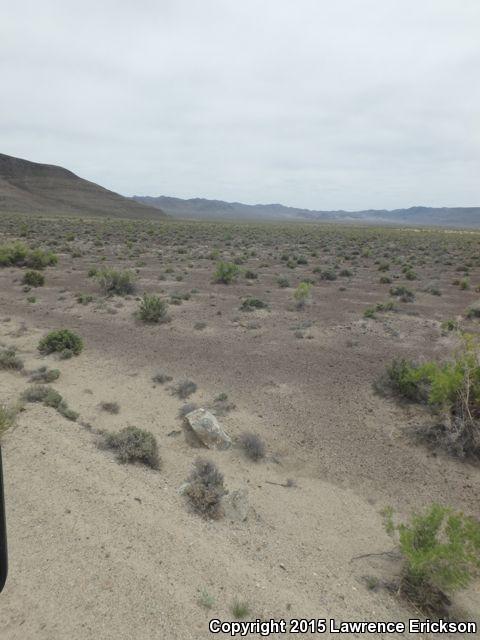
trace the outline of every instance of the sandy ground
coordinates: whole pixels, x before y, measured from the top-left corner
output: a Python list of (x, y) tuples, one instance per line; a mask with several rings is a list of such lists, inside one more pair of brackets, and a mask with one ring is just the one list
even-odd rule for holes
[[(113, 299), (101, 304), (78, 305), (73, 294), (83, 291), (99, 296), (94, 282), (84, 276), (90, 263), (62, 255), (59, 267), (47, 271), (49, 286), (35, 292), (38, 302), (29, 305), (21, 288), (19, 269), (0, 270), (0, 342), (16, 346), (28, 370), (45, 363), (62, 371), (54, 386), (81, 416), (74, 424), (52, 409), (29, 403), (3, 443), (11, 570), (6, 590), (0, 597), (0, 637), (5, 640), (209, 638), (208, 619), (232, 620), (231, 606), (236, 598), (250, 603), (249, 618), (335, 618), (339, 620), (406, 620), (419, 615), (384, 588), (368, 590), (366, 576), (389, 581), (399, 573), (399, 561), (389, 555), (356, 557), (390, 551), (395, 546), (382, 527), (381, 508), (391, 504), (402, 518), (436, 500), (478, 516), (479, 469), (413, 442), (411, 429), (429, 419), (425, 411), (374, 395), (371, 384), (394, 355), (448, 355), (455, 343), (440, 333), (440, 320), (459, 314), (478, 296), (450, 288), (439, 298), (420, 293), (414, 306), (419, 315), (389, 314), (379, 320), (362, 320), (363, 308), (386, 297), (372, 268), (359, 269), (359, 283), (320, 283), (314, 289), (312, 304), (300, 312), (290, 307), (291, 291), (274, 288), (275, 270), (261, 269), (259, 282), (223, 286), (210, 284), (212, 262), (201, 263), (188, 275), (188, 282), (156, 281), (153, 261), (140, 270), (141, 284), (146, 291), (199, 289), (199, 294), (171, 309), (172, 323), (147, 327), (134, 319), (135, 299)], [(198, 383), (198, 391), (189, 399), (203, 407), (224, 391), (236, 408), (219, 419), (234, 439), (244, 430), (256, 431), (268, 444), (268, 460), (254, 465), (237, 449), (208, 453), (224, 474), (228, 489), (248, 489), (249, 513), (246, 522), (207, 522), (190, 512), (178, 490), (200, 450), (192, 447), (184, 437), (178, 411), (182, 404), (165, 386), (153, 384), (151, 377), (160, 368), (177, 380), (187, 377)], [(158, 440), (163, 467), (156, 472), (137, 465), (118, 465), (112, 454), (98, 448), (90, 427), (115, 430), (130, 424), (151, 430)], [(49, 329), (61, 327), (77, 330), (86, 341), (83, 354), (65, 362), (38, 356), (37, 342)], [(0, 402), (16, 399), (29, 383), (22, 374), (0, 371)], [(271, 310), (246, 314), (238, 311), (239, 301), (248, 294), (268, 299)], [(477, 584), (458, 599), (469, 618), (480, 610), (480, 590)], [(100, 401), (118, 401), (121, 413), (112, 416), (99, 408)], [(198, 604), (203, 589), (216, 599), (210, 611)], [(303, 339), (294, 338), (295, 326), (310, 324)], [(208, 323), (202, 332), (192, 329), (198, 320)], [(278, 487), (289, 478), (295, 479), (294, 488)]]

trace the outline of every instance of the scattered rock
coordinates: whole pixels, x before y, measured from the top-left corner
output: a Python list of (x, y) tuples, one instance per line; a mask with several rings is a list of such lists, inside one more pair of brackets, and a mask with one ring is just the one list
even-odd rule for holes
[(225, 432), (213, 414), (203, 408), (199, 408), (185, 415), (186, 421), (191, 428), (195, 433), (198, 439), (207, 447), (222, 450), (229, 448), (232, 443), (231, 439)]

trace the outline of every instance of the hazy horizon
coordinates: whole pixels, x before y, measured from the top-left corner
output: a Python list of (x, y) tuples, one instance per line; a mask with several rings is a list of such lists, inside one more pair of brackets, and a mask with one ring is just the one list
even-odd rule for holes
[(122, 194), (214, 199), (249, 204), (275, 204), (319, 210), (399, 209), (413, 206), (470, 207), (480, 204), (480, 125), (479, 48), (480, 5), (472, 0), (457, 3), (452, 0), (367, 0), (360, 4), (352, 0), (324, 1), (248, 0), (240, 4), (231, 0), (207, 0), (201, 3), (184, 0), (126, 2), (109, 0), (100, 5), (89, 0), (79, 5), (49, 1), (39, 4), (31, 1), (3, 8), (0, 26), (0, 56), (2, 72), (0, 133), (3, 153), (39, 162), (61, 165), (85, 178)]

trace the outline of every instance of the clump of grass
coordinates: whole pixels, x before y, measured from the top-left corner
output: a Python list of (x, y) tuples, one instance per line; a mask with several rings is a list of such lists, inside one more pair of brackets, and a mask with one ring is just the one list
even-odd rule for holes
[(203, 589), (200, 594), (198, 598), (198, 601), (199, 605), (207, 609), (211, 609), (215, 603), (215, 598), (205, 589)]
[(167, 314), (168, 304), (157, 295), (144, 293), (139, 306), (139, 316), (142, 321), (148, 323), (156, 323), (165, 322), (168, 318)]
[(23, 284), (33, 287), (39, 287), (44, 286), (45, 282), (45, 278), (43, 274), (38, 271), (32, 270), (28, 270), (24, 275), (22, 281)]
[(116, 402), (104, 401), (102, 402), (101, 402), (100, 406), (102, 410), (115, 415), (119, 413), (120, 409), (120, 405)]
[(140, 462), (154, 469), (160, 469), (160, 461), (157, 442), (155, 436), (148, 431), (133, 426), (129, 426), (124, 428), (117, 433), (112, 433), (104, 434), (102, 445), (106, 448), (115, 450), (118, 460), (123, 463), (129, 463)]
[(384, 511), (386, 531), (397, 539), (404, 564), (400, 584), (400, 593), (427, 614), (447, 616), (450, 596), (459, 589), (467, 587), (478, 573), (480, 566), (480, 521), (437, 504), (433, 504), (422, 514), (415, 514), (407, 524), (394, 525), (393, 510), (388, 508)]
[(38, 349), (42, 354), (46, 355), (55, 352), (61, 353), (69, 350), (73, 355), (79, 355), (83, 348), (83, 341), (77, 334), (67, 329), (60, 329), (49, 333), (39, 342)]
[(240, 270), (237, 264), (220, 261), (217, 265), (214, 275), (214, 282), (219, 283), (226, 284), (230, 284), (238, 277)]
[(212, 461), (202, 458), (198, 458), (194, 463), (194, 467), (188, 479), (185, 493), (194, 511), (206, 518), (217, 519), (223, 515), (223, 511), (221, 503), (223, 497), (226, 493), (223, 475)]
[(268, 304), (260, 299), (254, 298), (247, 298), (241, 303), (240, 309), (244, 311), (251, 311), (255, 309), (263, 309), (268, 308)]
[(57, 369), (50, 369), (46, 366), (42, 366), (30, 372), (29, 381), (34, 382), (51, 383), (58, 379), (60, 375), (60, 371)]
[(26, 266), (38, 270), (57, 263), (58, 259), (56, 255), (49, 251), (44, 251), (41, 249), (30, 250), (24, 243), (18, 242), (7, 244), (0, 245), (0, 266)]
[(12, 428), (15, 424), (16, 414), (16, 410), (13, 408), (3, 404), (0, 404), (0, 442), (1, 439), (8, 429)]
[(15, 371), (19, 371), (23, 369), (24, 365), (23, 361), (19, 357), (15, 348), (13, 347), (5, 347), (0, 349), (0, 369), (7, 370)]
[(134, 293), (135, 289), (135, 274), (128, 270), (119, 271), (111, 268), (105, 268), (97, 272), (95, 276), (104, 295), (109, 296), (118, 295), (122, 296)]
[(172, 393), (182, 399), (186, 399), (191, 395), (197, 390), (197, 386), (195, 382), (190, 380), (186, 379), (177, 383), (172, 389)]
[(248, 458), (256, 462), (264, 458), (266, 454), (266, 448), (265, 444), (261, 438), (257, 435), (253, 433), (247, 432), (242, 434), (239, 439), (239, 442), (243, 450)]
[(235, 619), (243, 619), (247, 617), (250, 613), (251, 609), (249, 604), (245, 601), (243, 601), (236, 599), (233, 603), (231, 607), (231, 612)]
[(81, 293), (76, 296), (77, 303), (81, 304), (86, 305), (93, 301), (94, 297), (90, 294)]

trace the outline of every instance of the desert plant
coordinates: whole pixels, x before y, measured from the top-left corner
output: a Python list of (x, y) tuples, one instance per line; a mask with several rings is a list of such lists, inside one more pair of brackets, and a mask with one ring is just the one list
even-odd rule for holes
[(290, 287), (290, 283), (288, 279), (289, 278), (283, 277), (285, 276), (281, 276), (277, 278), (277, 283), (280, 288), (286, 288)]
[(100, 406), (102, 410), (112, 414), (118, 414), (120, 410), (120, 405), (116, 402), (104, 401), (100, 403)]
[(37, 269), (38, 270), (43, 269), (48, 266), (51, 266), (57, 264), (58, 260), (57, 256), (50, 251), (44, 251), (40, 249), (36, 249), (27, 253), (25, 260), (25, 265), (33, 269)]
[(195, 382), (190, 380), (186, 379), (177, 383), (172, 389), (172, 393), (182, 399), (185, 399), (191, 395), (197, 390), (197, 386)]
[(43, 354), (49, 354), (55, 352), (61, 353), (65, 351), (70, 351), (72, 354), (77, 355), (83, 350), (83, 341), (77, 334), (67, 329), (60, 329), (48, 333), (40, 342), (37, 349)]
[(390, 295), (397, 297), (403, 302), (413, 302), (415, 299), (415, 294), (411, 290), (401, 284), (400, 286), (394, 287), (390, 289)]
[(265, 444), (261, 438), (257, 435), (253, 433), (247, 432), (240, 435), (239, 442), (247, 457), (256, 462), (264, 458), (266, 454), (266, 448)]
[(104, 434), (102, 446), (115, 450), (118, 460), (123, 463), (129, 463), (140, 462), (149, 466), (153, 469), (159, 469), (160, 465), (160, 461), (157, 442), (155, 436), (148, 431), (132, 426), (128, 426), (116, 433), (110, 433)]
[(199, 457), (194, 463), (194, 467), (188, 479), (185, 491), (185, 493), (194, 511), (206, 518), (217, 519), (221, 517), (223, 513), (221, 502), (223, 497), (226, 493), (223, 476), (216, 466), (214, 462)]
[(214, 275), (214, 281), (217, 283), (229, 284), (233, 282), (238, 276), (240, 271), (239, 267), (235, 264), (221, 261), (217, 265)]
[(28, 270), (24, 275), (23, 280), (22, 278), (22, 283), (26, 285), (36, 287), (42, 287), (45, 283), (45, 278), (43, 274), (37, 271), (33, 270)]
[(120, 271), (110, 268), (106, 268), (99, 271), (95, 276), (99, 284), (101, 289), (106, 296), (118, 295), (122, 296), (132, 294), (135, 289), (135, 277), (134, 273), (128, 270)]
[(249, 604), (245, 601), (243, 601), (236, 599), (233, 603), (231, 607), (231, 612), (235, 620), (236, 619), (243, 619), (247, 617), (250, 613), (250, 608)]
[(29, 380), (32, 382), (38, 382), (49, 383), (53, 382), (58, 379), (60, 375), (60, 371), (57, 369), (50, 369), (46, 366), (42, 366), (30, 372)]
[(255, 309), (263, 309), (268, 308), (268, 304), (260, 299), (254, 298), (246, 298), (242, 303), (239, 310), (247, 311), (251, 311)]
[(147, 323), (157, 323), (164, 322), (167, 318), (167, 312), (168, 306), (166, 302), (156, 295), (144, 293), (139, 306), (139, 316), (141, 320)]
[(152, 377), (152, 381), (155, 382), (159, 384), (165, 384), (166, 382), (170, 382), (173, 378), (164, 372), (162, 371), (157, 371)]
[(443, 615), (448, 614), (447, 607), (450, 603), (449, 596), (457, 590), (466, 587), (478, 573), (480, 566), (480, 521), (437, 504), (433, 504), (422, 514), (415, 514), (409, 523), (396, 526), (393, 521), (393, 513), (390, 508), (385, 511), (385, 524), (387, 532), (393, 536), (398, 536), (398, 542), (404, 565), (400, 585), (400, 592), (426, 613)]
[(295, 298), (297, 308), (303, 308), (310, 299), (311, 292), (312, 286), (310, 283), (305, 282), (301, 282), (296, 289), (294, 293), (294, 300)]
[(23, 361), (19, 357), (15, 348), (13, 347), (5, 347), (0, 349), (0, 369), (7, 370), (13, 370), (18, 371), (22, 370), (24, 366)]

